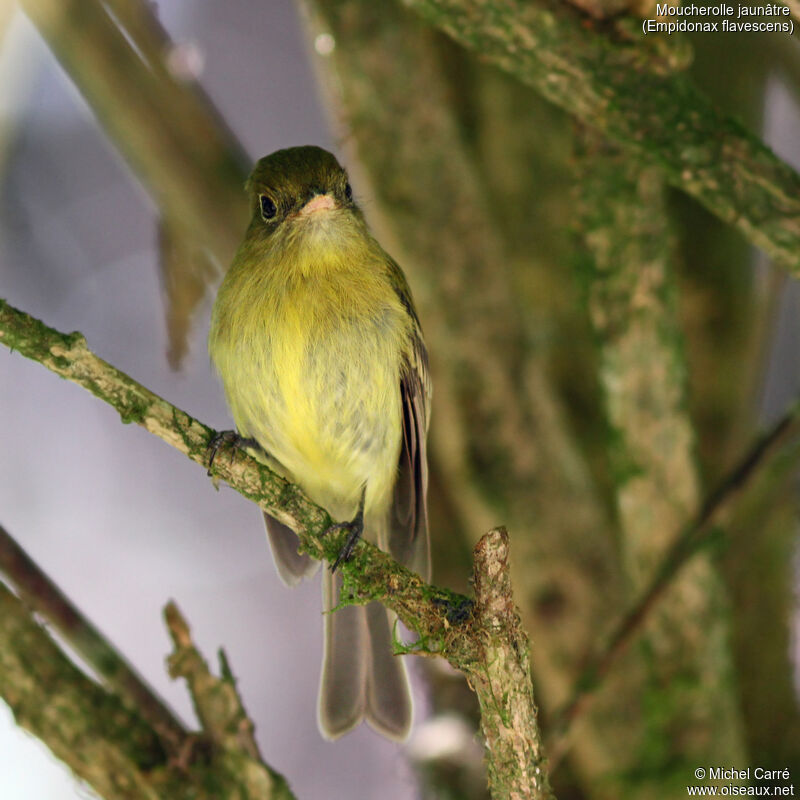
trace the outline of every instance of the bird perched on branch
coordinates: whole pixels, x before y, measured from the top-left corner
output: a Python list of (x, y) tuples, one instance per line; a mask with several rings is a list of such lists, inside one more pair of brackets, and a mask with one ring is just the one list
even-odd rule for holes
[[(370, 234), (344, 171), (332, 154), (315, 146), (282, 149), (258, 161), (247, 183), (253, 219), (216, 297), (209, 338), (209, 352), (222, 380), (238, 434), (259, 444), (258, 456), (296, 483), (350, 533), (340, 559), (346, 559), (361, 534), (427, 578), (430, 568), (426, 504), (427, 473), (426, 448), (430, 393), (426, 351), (409, 288), (401, 269)], [(325, 737), (336, 738), (366, 719), (373, 728), (393, 739), (404, 739), (410, 730), (412, 706), (404, 664), (391, 653), (393, 617), (379, 603), (335, 609), (341, 581), (334, 565), (323, 576), (325, 647), (320, 687), (319, 726)], [(297, 535), (265, 513), (268, 537), (279, 574), (289, 586), (315, 570), (317, 563), (298, 551)]]

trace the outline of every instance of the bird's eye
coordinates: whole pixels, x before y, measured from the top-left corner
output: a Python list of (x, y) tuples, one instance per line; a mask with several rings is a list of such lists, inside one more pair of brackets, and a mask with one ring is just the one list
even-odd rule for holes
[(260, 208), (262, 217), (266, 220), (270, 220), (274, 218), (277, 212), (277, 207), (271, 198), (264, 194), (260, 194)]
[(352, 190), (351, 186), (348, 181), (345, 186), (344, 192), (347, 199), (348, 200), (352, 200)]

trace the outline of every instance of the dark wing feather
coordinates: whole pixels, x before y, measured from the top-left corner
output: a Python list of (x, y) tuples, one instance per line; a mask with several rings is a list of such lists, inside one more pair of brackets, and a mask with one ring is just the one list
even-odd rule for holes
[(398, 289), (398, 294), (413, 320), (412, 347), (401, 368), (400, 383), (403, 437), (389, 525), (389, 549), (393, 556), (427, 580), (430, 575), (430, 552), (426, 498), (428, 478), (426, 443), (431, 392), (427, 352), (423, 341), (419, 324), (404, 277), (394, 263), (393, 278)]

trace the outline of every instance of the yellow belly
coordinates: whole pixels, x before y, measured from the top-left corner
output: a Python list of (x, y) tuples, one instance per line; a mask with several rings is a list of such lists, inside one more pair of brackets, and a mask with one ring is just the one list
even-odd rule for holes
[[(350, 519), (355, 513), (362, 490), (366, 486), (366, 530), (377, 540), (392, 497), (401, 443), (400, 366), (408, 336), (408, 319), (391, 286), (377, 278), (365, 283), (363, 277), (336, 274), (269, 287), (258, 304), (238, 307), (236, 317), (212, 326), (214, 360), (222, 378), (237, 428), (245, 435), (254, 437), (290, 478), (337, 519)], [(244, 275), (240, 290), (251, 298)]]

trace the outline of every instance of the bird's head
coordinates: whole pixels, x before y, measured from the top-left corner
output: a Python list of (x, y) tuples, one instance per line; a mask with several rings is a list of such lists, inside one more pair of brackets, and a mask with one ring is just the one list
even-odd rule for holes
[(359, 213), (354, 201), (347, 174), (332, 154), (317, 146), (302, 146), (279, 150), (259, 160), (248, 179), (247, 185), (254, 222), (259, 222), (267, 232), (274, 232), (287, 223), (320, 222), (325, 212)]
[(244, 246), (257, 263), (268, 265), (272, 269), (284, 269), (287, 274), (308, 274), (347, 268), (363, 259), (363, 253), (373, 248), (373, 241), (367, 230), (362, 213), (354, 201), (347, 174), (332, 154), (317, 146), (302, 146), (280, 150), (258, 161), (247, 182), (252, 216)]

